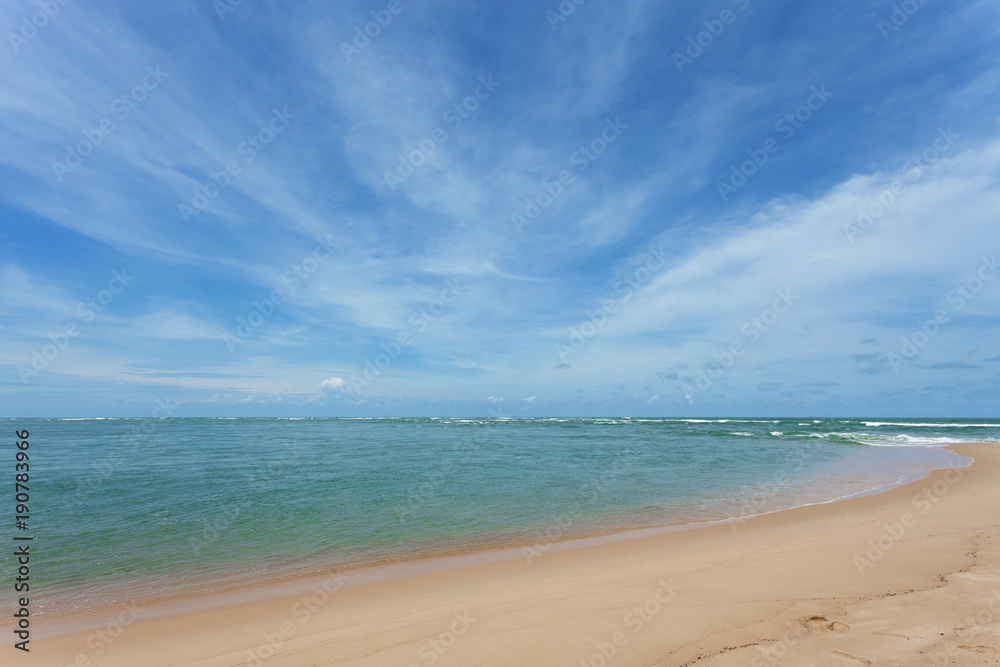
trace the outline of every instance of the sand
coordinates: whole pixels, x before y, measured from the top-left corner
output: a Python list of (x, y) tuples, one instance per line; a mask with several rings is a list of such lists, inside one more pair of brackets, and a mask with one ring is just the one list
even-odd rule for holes
[(140, 609), (134, 616), (126, 610), (101, 633), (90, 631), (31, 641), (30, 657), (3, 646), (10, 664), (143, 666), (322, 665), (670, 665), (1000, 665), (1000, 446), (960, 445), (950, 449), (975, 460), (973, 466), (933, 472), (929, 477), (885, 493), (775, 513), (746, 521), (608, 544), (484, 564), (403, 579), (343, 588), (331, 576), (310, 595), (267, 600), (158, 618)]

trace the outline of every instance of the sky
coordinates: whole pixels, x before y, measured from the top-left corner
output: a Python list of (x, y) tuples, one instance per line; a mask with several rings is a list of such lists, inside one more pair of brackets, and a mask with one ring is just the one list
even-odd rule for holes
[(1000, 5), (993, 0), (648, 2), (638, 0), (275, 2), (259, 0), (140, 2), (11, 0), (0, 5), (0, 371), (0, 417), (176, 416), (995, 416), (1000, 389), (1000, 53)]

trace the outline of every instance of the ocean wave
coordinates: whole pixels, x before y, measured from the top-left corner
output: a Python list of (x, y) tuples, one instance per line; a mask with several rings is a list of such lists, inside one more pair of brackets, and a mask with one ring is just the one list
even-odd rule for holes
[(866, 426), (872, 427), (893, 426), (918, 427), (951, 428), (985, 427), (990, 428), (1000, 428), (1000, 424), (969, 424), (947, 423), (916, 423), (894, 422), (867, 422), (861, 422)]
[(722, 419), (690, 419), (686, 418), (668, 419), (659, 420), (664, 422), (687, 423), (712, 423), (716, 424), (725, 423), (767, 423), (776, 424), (780, 423), (780, 420), (739, 419), (732, 419), (728, 418)]
[(951, 444), (986, 442), (993, 442), (980, 440), (950, 437), (911, 436), (906, 434), (888, 435), (848, 432), (835, 432), (831, 433), (812, 433), (806, 437), (817, 438), (876, 447), (941, 447)]

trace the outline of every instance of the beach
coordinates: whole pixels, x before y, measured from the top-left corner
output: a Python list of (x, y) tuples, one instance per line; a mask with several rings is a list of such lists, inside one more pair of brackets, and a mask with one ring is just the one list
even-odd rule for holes
[[(120, 606), (190, 596), (220, 598), (221, 594), (295, 581), (323, 572), (379, 567), (528, 546), (549, 553), (551, 544), (610, 535), (633, 537), (670, 526), (686, 526), (820, 503), (890, 488), (947, 465), (952, 455), (940, 446), (974, 440), (1000, 442), (1000, 423), (967, 420), (905, 422), (834, 419), (519, 418), (219, 419), (72, 419), (24, 420), (22, 426), (47, 444), (32, 454), (32, 471), (42, 476), (31, 497), (45, 509), (24, 533), (36, 537), (33, 582), (47, 593), (34, 602), (31, 612), (49, 628), (53, 617), (77, 617)], [(2, 555), (0, 564), (14, 566), (12, 555)]]
[(413, 2), (406, 0), (315, 2), (30, 0), (0, 3), (0, 24), (8, 26), (0, 99), (3, 189), (0, 195), (0, 426), (6, 430), (0, 584), (0, 667), (487, 667), (1000, 665), (1000, 231), (999, 2), (782, 2)]
[(203, 610), (205, 600), (187, 599), (191, 611), (158, 616), (155, 607), (120, 613), (102, 628), (33, 640), (30, 664), (171, 665), (513, 665), (536, 664), (599, 665), (861, 665), (1000, 664), (1000, 451), (992, 444), (960, 444), (948, 449), (976, 461), (969, 467), (945, 469), (887, 492), (790, 510), (692, 530), (490, 562), (416, 576), (352, 586), (349, 573), (312, 579), (310, 592)]

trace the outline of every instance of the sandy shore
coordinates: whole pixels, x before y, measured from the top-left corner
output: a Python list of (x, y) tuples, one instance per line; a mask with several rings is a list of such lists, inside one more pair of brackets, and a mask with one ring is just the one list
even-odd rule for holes
[(32, 641), (30, 656), (4, 646), (15, 664), (144, 666), (165, 665), (231, 666), (236, 665), (581, 665), (979, 665), (1000, 664), (1000, 445), (960, 445), (951, 449), (976, 460), (974, 466), (934, 472), (929, 478), (877, 495), (781, 512), (731, 524), (553, 553), (390, 581), (343, 588), (332, 576), (310, 594), (146, 620), (142, 610), (124, 610), (106, 629)]

